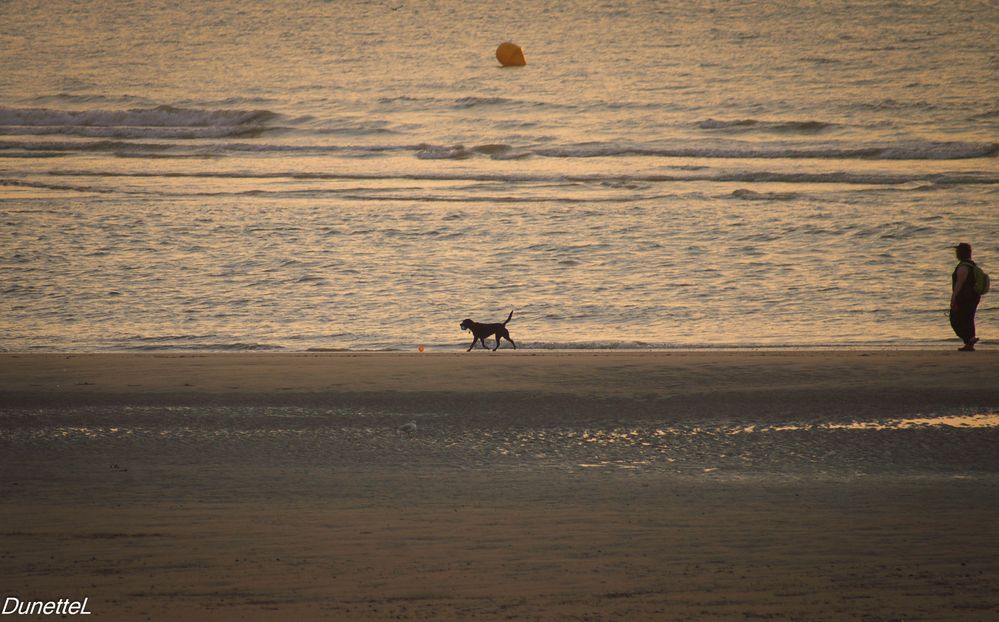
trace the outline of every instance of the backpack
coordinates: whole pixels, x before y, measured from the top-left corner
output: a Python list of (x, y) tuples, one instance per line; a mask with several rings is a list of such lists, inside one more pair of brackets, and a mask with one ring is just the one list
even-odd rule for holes
[(970, 268), (973, 281), (973, 289), (978, 295), (982, 295), (986, 293), (990, 290), (990, 276), (982, 270), (977, 264), (965, 262), (960, 262), (964, 265), (966, 265)]

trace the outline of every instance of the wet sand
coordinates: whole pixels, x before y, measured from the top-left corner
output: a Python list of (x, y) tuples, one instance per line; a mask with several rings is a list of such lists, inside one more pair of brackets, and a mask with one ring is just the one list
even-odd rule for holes
[[(999, 615), (999, 529), (999, 436), (993, 419), (999, 411), (999, 356), (986, 350), (972, 355), (948, 352), (748, 352), (728, 353), (218, 354), (0, 355), (0, 570), (6, 596), (37, 600), (88, 597), (96, 620), (184, 619), (673, 620), (990, 620)], [(413, 434), (396, 430), (409, 420), (418, 423)]]

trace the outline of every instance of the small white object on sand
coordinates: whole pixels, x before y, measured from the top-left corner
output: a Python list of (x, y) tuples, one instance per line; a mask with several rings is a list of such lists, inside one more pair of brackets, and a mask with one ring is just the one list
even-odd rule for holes
[(398, 427), (397, 430), (399, 432), (403, 432), (411, 434), (416, 432), (417, 428), (415, 421), (411, 421)]

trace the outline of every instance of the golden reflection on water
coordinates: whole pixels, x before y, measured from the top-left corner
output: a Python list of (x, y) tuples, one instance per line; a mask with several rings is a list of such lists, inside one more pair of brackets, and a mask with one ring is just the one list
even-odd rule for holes
[[(945, 428), (976, 429), (999, 428), (999, 412), (933, 416), (915, 416), (907, 418), (841, 422), (759, 424), (731, 427), (722, 424), (648, 428), (572, 429), (482, 431), (472, 434), (477, 440), (454, 437), (446, 431), (442, 439), (428, 427), (426, 441), (449, 447), (470, 443), (496, 446), (500, 455), (521, 453), (531, 448), (639, 447), (646, 448), (667, 444), (670, 438), (701, 436), (720, 438), (730, 436), (779, 432), (852, 430), (885, 431), (924, 428)], [(114, 426), (57, 426), (53, 428), (37, 428), (27, 433), (28, 437), (69, 439), (77, 438), (96, 439), (137, 435), (164, 438), (242, 438), (313, 437), (350, 435), (359, 437), (380, 438), (384, 431), (374, 428), (357, 429), (324, 427), (317, 429), (302, 429), (282, 427), (249, 428), (227, 427), (204, 429), (188, 426), (161, 428)], [(578, 465), (584, 467), (608, 466), (608, 462), (601, 461)], [(23, 433), (0, 436), (21, 437)]]
[(855, 421), (843, 423), (793, 424), (774, 426), (758, 426), (752, 425), (729, 431), (733, 434), (773, 431), (824, 430), (897, 430), (924, 427), (985, 428), (999, 427), (999, 413), (981, 413), (968, 415), (931, 416), (869, 421)]
[(31, 453), (47, 447), (78, 456), (111, 457), (135, 461), (147, 453), (205, 462), (246, 459), (358, 467), (368, 464), (449, 464), (461, 468), (493, 468), (532, 469), (543, 467), (584, 471), (652, 472), (719, 475), (765, 473), (999, 472), (994, 443), (999, 429), (999, 411), (923, 413), (901, 418), (819, 420), (802, 415), (801, 419), (747, 424), (729, 420), (669, 421), (665, 414), (659, 420), (629, 421), (625, 426), (611, 421), (531, 427), (500, 419), (479, 427), (462, 418), (426, 413), (413, 434), (399, 434), (399, 422), (409, 420), (414, 414), (335, 413), (291, 408), (245, 409), (179, 408), (172, 410), (130, 408), (120, 421), (109, 420), (109, 413), (80, 412), (40, 413), (37, 418), (0, 418), (0, 443), (6, 451)]

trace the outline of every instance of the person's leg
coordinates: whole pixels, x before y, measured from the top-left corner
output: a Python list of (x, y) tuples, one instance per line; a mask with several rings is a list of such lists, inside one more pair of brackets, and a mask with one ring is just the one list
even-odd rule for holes
[(968, 339), (966, 336), (966, 330), (963, 319), (963, 314), (960, 308), (956, 310), (952, 308), (950, 311), (950, 324), (956, 335), (967, 345)]
[(971, 346), (978, 341), (975, 320), (979, 301), (975, 301), (974, 303), (968, 305), (967, 326), (967, 334), (968, 336), (967, 341)]
[(978, 340), (976, 336), (975, 317), (977, 309), (977, 302), (968, 301), (960, 304), (957, 312), (952, 314), (952, 327), (965, 344), (963, 349), (974, 350), (974, 345)]

